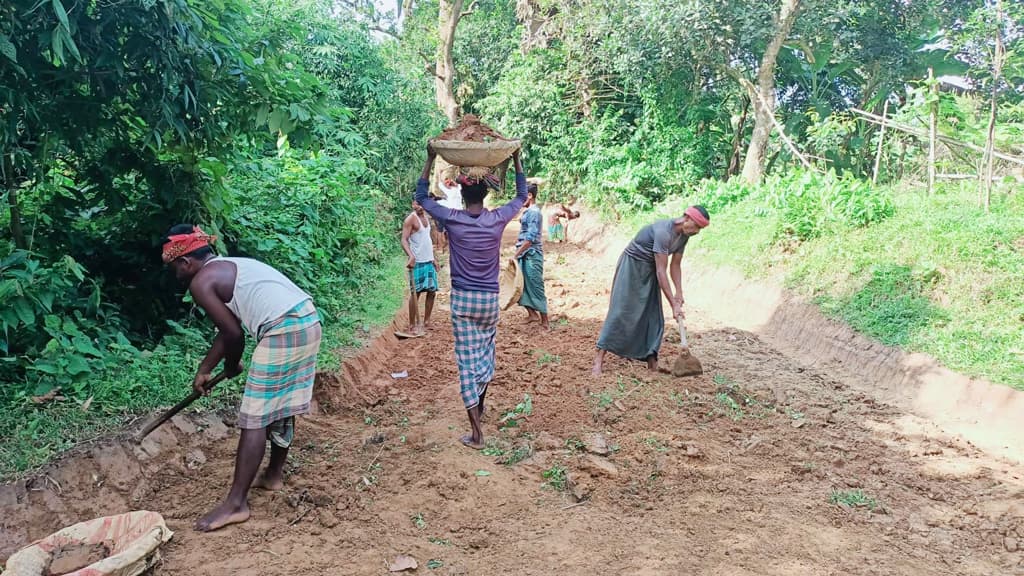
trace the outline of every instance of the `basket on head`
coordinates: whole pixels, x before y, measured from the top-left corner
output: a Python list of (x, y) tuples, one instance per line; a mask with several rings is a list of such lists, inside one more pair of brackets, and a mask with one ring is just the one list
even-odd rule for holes
[(463, 167), (494, 167), (509, 159), (521, 145), (521, 140), (495, 140), (488, 142), (480, 142), (449, 140), (443, 140), (435, 138), (430, 141), (431, 146), (438, 155), (450, 164)]

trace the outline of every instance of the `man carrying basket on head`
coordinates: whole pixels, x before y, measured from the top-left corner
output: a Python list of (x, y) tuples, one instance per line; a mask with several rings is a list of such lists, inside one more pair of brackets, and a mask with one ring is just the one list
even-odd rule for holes
[(487, 388), (494, 375), (496, 359), (496, 335), (499, 316), (499, 282), (501, 238), (506, 225), (517, 216), (527, 198), (527, 184), (518, 149), (513, 155), (516, 174), (516, 198), (495, 210), (484, 209), (484, 199), (490, 188), (499, 188), (498, 179), (490, 173), (478, 179), (459, 174), (458, 178), (466, 208), (462, 210), (447, 208), (428, 196), (429, 178), (437, 155), (432, 146), (428, 145), (426, 163), (417, 185), (416, 200), (433, 218), (444, 225), (448, 236), (452, 290), (450, 304), (461, 395), (471, 425), (471, 433), (461, 438), (462, 443), (474, 449), (483, 449), (484, 443), (481, 421)]

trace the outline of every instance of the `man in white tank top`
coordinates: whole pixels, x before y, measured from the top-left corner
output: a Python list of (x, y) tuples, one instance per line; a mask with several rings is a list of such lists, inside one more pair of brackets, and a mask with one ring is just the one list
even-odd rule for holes
[[(402, 231), (402, 246), (408, 258), (407, 266), (410, 288), (410, 297), (408, 307), (409, 331), (417, 335), (423, 335), (430, 321), (436, 293), (438, 289), (438, 281), (432, 241), (430, 219), (420, 205), (413, 201), (413, 210), (404, 221)], [(426, 293), (423, 321), (420, 321), (418, 307), (419, 295)]]
[[(244, 346), (244, 329), (258, 342), (251, 359), (244, 394), (239, 408), (238, 425), (241, 430), (233, 482), (226, 500), (195, 523), (196, 530), (209, 531), (247, 520), (250, 514), (247, 499), (250, 485), (275, 491), (283, 488), (283, 469), (294, 434), (294, 416), (309, 412), (321, 335), (319, 316), (309, 295), (272, 267), (253, 259), (217, 257), (210, 244), (215, 238), (190, 225), (179, 225), (172, 228), (164, 240), (162, 258), (187, 285), (195, 303), (213, 320), (218, 332), (193, 381), (194, 389), (206, 395), (214, 370), (223, 359), (225, 373), (232, 378), (244, 370), (241, 360)], [(270, 460), (262, 476), (256, 479), (268, 439), (272, 445)]]

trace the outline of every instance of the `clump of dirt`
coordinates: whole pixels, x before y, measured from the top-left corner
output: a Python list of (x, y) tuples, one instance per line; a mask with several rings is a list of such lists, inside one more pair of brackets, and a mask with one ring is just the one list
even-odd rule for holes
[(46, 576), (59, 576), (75, 572), (102, 560), (110, 556), (111, 548), (103, 543), (92, 544), (78, 543), (69, 543), (56, 548), (53, 552), (49, 563), (42, 573)]
[(439, 140), (481, 142), (487, 142), (495, 140), (506, 140), (508, 139), (490, 127), (482, 123), (480, 119), (476, 115), (470, 114), (465, 114), (457, 125), (442, 132), (437, 138)]

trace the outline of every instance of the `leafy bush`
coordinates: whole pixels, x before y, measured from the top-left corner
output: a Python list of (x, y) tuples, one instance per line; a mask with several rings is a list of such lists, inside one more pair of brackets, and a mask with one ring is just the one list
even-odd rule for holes
[(837, 176), (833, 171), (823, 174), (807, 171), (795, 171), (769, 179), (761, 187), (767, 206), (778, 211), (781, 215), (777, 238), (805, 241), (843, 227), (862, 227), (883, 220), (894, 213), (894, 205), (887, 191), (850, 176)]

